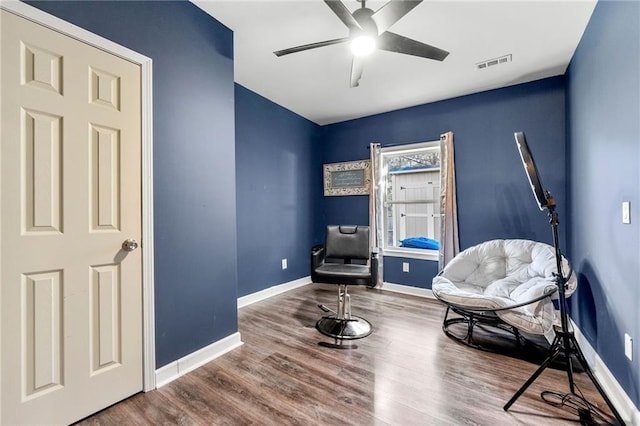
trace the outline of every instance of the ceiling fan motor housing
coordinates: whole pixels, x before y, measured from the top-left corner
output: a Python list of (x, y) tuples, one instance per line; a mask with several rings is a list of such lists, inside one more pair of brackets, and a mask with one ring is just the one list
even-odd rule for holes
[(350, 36), (363, 35), (367, 35), (373, 37), (378, 37), (378, 29), (376, 24), (372, 18), (374, 11), (368, 8), (358, 8), (352, 15), (359, 25), (361, 30), (352, 27)]

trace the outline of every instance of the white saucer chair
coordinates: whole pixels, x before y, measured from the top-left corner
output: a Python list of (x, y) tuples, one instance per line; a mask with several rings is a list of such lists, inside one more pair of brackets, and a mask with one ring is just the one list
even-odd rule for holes
[[(453, 339), (479, 349), (491, 350), (473, 341), (473, 333), (476, 326), (491, 326), (513, 333), (519, 342), (521, 337), (520, 332), (545, 336), (549, 342), (553, 341), (556, 312), (552, 299), (557, 299), (557, 267), (554, 247), (547, 244), (528, 240), (511, 239), (487, 241), (462, 251), (433, 279), (432, 290), (437, 299), (447, 305), (442, 331)], [(566, 280), (565, 293), (567, 297), (573, 293), (578, 284), (567, 260), (563, 256), (562, 261), (563, 274)], [(451, 312), (457, 313), (458, 317), (448, 318)], [(462, 324), (462, 333), (459, 326), (450, 327), (454, 324)]]

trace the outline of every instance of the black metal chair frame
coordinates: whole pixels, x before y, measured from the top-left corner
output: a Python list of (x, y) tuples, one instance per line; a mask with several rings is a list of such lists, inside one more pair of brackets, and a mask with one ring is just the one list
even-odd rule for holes
[[(556, 293), (558, 289), (555, 287), (540, 296), (525, 302), (500, 308), (485, 308), (455, 304), (436, 296), (439, 301), (447, 305), (442, 327), (444, 333), (453, 340), (471, 347), (477, 349), (489, 352), (497, 352), (490, 347), (483, 346), (474, 342), (473, 337), (474, 328), (492, 327), (511, 333), (515, 337), (517, 344), (523, 344), (525, 340), (518, 328), (503, 321), (496, 313), (502, 311), (511, 310), (537, 302)], [(463, 336), (457, 335), (450, 330), (449, 326), (455, 324), (467, 324), (466, 332)], [(460, 317), (448, 318), (450, 311), (460, 315)]]

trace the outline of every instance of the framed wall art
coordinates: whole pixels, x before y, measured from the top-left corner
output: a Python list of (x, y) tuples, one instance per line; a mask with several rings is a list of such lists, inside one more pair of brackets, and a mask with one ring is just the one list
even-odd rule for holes
[(371, 184), (371, 164), (370, 160), (362, 160), (360, 161), (355, 161), (326, 164), (323, 166), (324, 196), (369, 195)]

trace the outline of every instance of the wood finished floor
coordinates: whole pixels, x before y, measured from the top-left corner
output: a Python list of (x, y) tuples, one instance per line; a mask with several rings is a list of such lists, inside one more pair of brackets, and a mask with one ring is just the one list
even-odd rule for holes
[[(244, 345), (155, 391), (138, 394), (81, 422), (90, 425), (372, 425), (579, 425), (577, 414), (545, 404), (539, 396), (542, 390), (568, 391), (566, 372), (548, 368), (506, 413), (502, 407), (537, 368), (536, 364), (516, 358), (475, 350), (455, 342), (445, 336), (440, 328), (445, 308), (434, 300), (359, 287), (350, 289), (354, 314), (367, 318), (374, 325), (374, 332), (367, 338), (357, 341), (358, 350), (336, 350), (317, 346), (318, 341), (332, 341), (315, 331), (315, 322), (322, 315), (316, 303), (335, 305), (335, 286), (313, 284), (300, 288), (241, 309), (239, 313), (239, 329)], [(589, 401), (601, 407), (605, 405), (586, 375), (575, 374), (576, 383)]]

